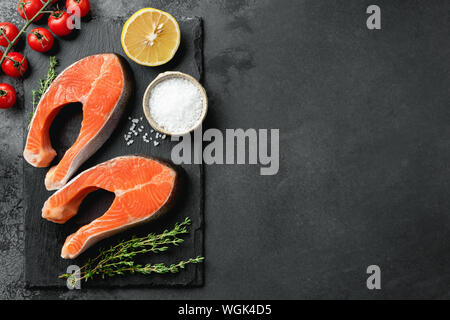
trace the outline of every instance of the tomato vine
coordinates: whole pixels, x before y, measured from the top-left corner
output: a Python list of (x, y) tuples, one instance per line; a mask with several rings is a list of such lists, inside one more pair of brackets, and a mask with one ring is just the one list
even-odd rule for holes
[(43, 1), (41, 0), (43, 4), (43, 6), (31, 19), (27, 17), (24, 8), (24, 3), (23, 2), (18, 5), (21, 6), (21, 7), (26, 19), (26, 23), (25, 24), (20, 30), (17, 36), (12, 40), (9, 39), (1, 28), (0, 27), (0, 32), (5, 38), (8, 42), (8, 45), (3, 53), (3, 54), (0, 60), (0, 66), (7, 57), (13, 47), (17, 42), (21, 36), (21, 35), (25, 33), (30, 25), (35, 21), (37, 17), (44, 13), (47, 13), (46, 9), (52, 4), (52, 0)]

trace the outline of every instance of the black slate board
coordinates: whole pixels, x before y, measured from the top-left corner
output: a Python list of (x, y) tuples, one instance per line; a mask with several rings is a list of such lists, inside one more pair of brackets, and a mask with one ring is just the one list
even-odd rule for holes
[[(25, 277), (27, 287), (54, 287), (65, 286), (65, 281), (57, 278), (59, 274), (64, 273), (69, 265), (82, 265), (86, 259), (95, 255), (100, 247), (107, 247), (124, 239), (128, 239), (133, 235), (142, 236), (150, 232), (160, 232), (187, 217), (192, 218), (191, 232), (182, 246), (172, 249), (162, 255), (149, 255), (143, 258), (142, 263), (172, 263), (187, 258), (203, 255), (203, 169), (201, 165), (181, 165), (181, 182), (175, 205), (167, 214), (157, 220), (102, 241), (88, 250), (75, 260), (63, 260), (60, 256), (60, 251), (66, 237), (105, 212), (115, 196), (105, 191), (97, 191), (90, 195), (83, 201), (78, 215), (62, 226), (41, 219), (41, 207), (52, 193), (45, 190), (44, 178), (48, 168), (34, 168), (24, 161), (24, 196), (27, 207), (25, 222), (26, 233), (25, 246)], [(148, 84), (161, 72), (172, 70), (183, 71), (201, 80), (202, 72), (202, 23), (200, 18), (178, 18), (182, 34), (182, 41), (176, 57), (168, 64), (157, 68), (141, 67), (127, 58), (135, 83), (135, 93), (121, 122), (111, 137), (99, 151), (81, 167), (79, 172), (94, 165), (121, 155), (134, 154), (148, 155), (169, 160), (171, 149), (175, 142), (165, 139), (157, 147), (142, 140), (142, 135), (136, 138), (133, 144), (127, 147), (123, 137), (131, 124), (127, 117), (136, 118), (143, 117), (144, 132), (150, 132), (151, 127), (146, 121), (142, 111), (142, 96)], [(126, 57), (120, 43), (120, 35), (124, 20), (120, 18), (106, 20), (95, 18), (82, 23), (82, 29), (77, 31), (70, 39), (59, 39), (56, 49), (47, 55), (43, 55), (28, 51), (26, 54), (33, 68), (24, 83), (25, 101), (31, 101), (31, 90), (36, 88), (39, 79), (47, 73), (49, 55), (56, 54), (60, 62), (59, 71), (76, 61), (86, 56), (97, 53), (114, 52)], [(95, 280), (82, 286), (198, 286), (203, 284), (203, 265), (189, 265), (185, 271), (175, 274), (142, 276), (136, 275), (117, 277), (106, 280)], [(51, 130), (52, 143), (58, 155), (53, 164), (58, 161), (65, 150), (72, 144), (79, 132), (82, 115), (80, 105), (73, 105), (64, 108), (54, 121)], [(31, 110), (31, 103), (26, 103), (26, 116)], [(24, 120), (24, 131), (29, 121), (28, 115)]]

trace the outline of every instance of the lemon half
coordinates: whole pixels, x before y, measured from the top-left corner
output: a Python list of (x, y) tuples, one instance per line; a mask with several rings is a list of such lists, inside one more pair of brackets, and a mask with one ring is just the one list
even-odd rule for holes
[(178, 23), (169, 13), (153, 8), (144, 8), (135, 13), (128, 19), (124, 25), (121, 36), (121, 42), (124, 50), (127, 56), (134, 61), (139, 64), (147, 66), (158, 66), (166, 63), (172, 59), (177, 51), (180, 43), (180, 31)]

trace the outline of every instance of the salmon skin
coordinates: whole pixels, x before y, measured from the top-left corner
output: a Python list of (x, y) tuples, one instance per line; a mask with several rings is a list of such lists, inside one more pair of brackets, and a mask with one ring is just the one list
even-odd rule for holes
[(42, 217), (56, 223), (63, 224), (76, 214), (82, 201), (89, 193), (102, 188), (115, 194), (115, 198), (111, 206), (103, 216), (82, 227), (75, 233), (67, 237), (60, 256), (65, 259), (73, 259), (98, 241), (131, 227), (149, 221), (166, 211), (173, 197), (177, 176), (176, 170), (169, 165), (154, 159), (138, 156), (121, 156), (93, 167), (81, 173), (61, 189), (54, 193), (45, 203), (42, 210)]
[(49, 132), (50, 126), (57, 114), (65, 105), (78, 102), (82, 103), (83, 118), (80, 132), (75, 142), (66, 152), (59, 163), (48, 171), (45, 180), (46, 190), (55, 190), (64, 186), (77, 169), (102, 146), (112, 133), (119, 121), (131, 94), (132, 82), (120, 56), (110, 53), (89, 56), (76, 62), (64, 70), (53, 82), (41, 98), (32, 120), (23, 155), (26, 161), (34, 167), (48, 167), (56, 155), (55, 151), (52, 147)]

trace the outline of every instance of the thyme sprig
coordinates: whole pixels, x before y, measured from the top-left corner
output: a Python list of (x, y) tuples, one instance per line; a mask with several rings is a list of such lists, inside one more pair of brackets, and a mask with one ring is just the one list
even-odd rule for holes
[[(134, 237), (129, 240), (120, 242), (120, 243), (107, 249), (101, 249), (99, 255), (93, 259), (89, 259), (80, 269), (79, 280), (83, 280), (87, 281), (91, 279), (95, 276), (101, 276), (101, 278), (110, 277), (127, 273), (132, 273), (148, 274), (155, 273), (161, 274), (168, 273), (176, 273), (185, 268), (186, 264), (194, 264), (203, 262), (204, 258), (199, 256), (167, 266), (161, 263), (157, 264), (147, 264), (145, 265), (137, 264), (132, 260), (137, 254), (152, 253), (160, 253), (168, 250), (170, 245), (177, 246), (185, 241), (179, 236), (189, 234), (188, 227), (191, 223), (191, 219), (187, 218), (183, 222), (175, 224), (173, 230), (164, 230), (164, 232), (158, 235), (151, 233), (144, 237)], [(73, 274), (62, 274), (58, 278), (69, 278)]]
[(37, 105), (38, 105), (41, 98), (47, 90), (50, 85), (55, 79), (58, 75), (55, 68), (57, 67), (59, 62), (55, 56), (51, 56), (49, 59), (49, 66), (47, 74), (45, 78), (46, 79), (40, 79), (39, 82), (39, 89), (35, 90), (32, 90), (32, 104), (33, 108), (30, 114), (29, 120), (29, 124), (31, 124), (31, 120), (36, 110)]

